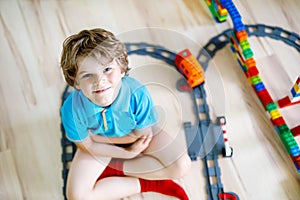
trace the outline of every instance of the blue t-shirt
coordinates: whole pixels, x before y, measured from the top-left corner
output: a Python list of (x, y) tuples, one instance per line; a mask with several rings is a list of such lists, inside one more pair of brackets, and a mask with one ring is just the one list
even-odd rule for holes
[(89, 133), (89, 131), (94, 134), (100, 134), (109, 137), (121, 137), (127, 135), (135, 129), (143, 129), (154, 125), (157, 121), (157, 114), (154, 108), (153, 101), (149, 92), (146, 87), (131, 77), (126, 76), (122, 78), (122, 84), (118, 95), (114, 102), (109, 107), (102, 107), (95, 104), (82, 94), (81, 90), (74, 90), (65, 101), (61, 109), (62, 122), (65, 129), (67, 138), (72, 142), (79, 143), (87, 137)]

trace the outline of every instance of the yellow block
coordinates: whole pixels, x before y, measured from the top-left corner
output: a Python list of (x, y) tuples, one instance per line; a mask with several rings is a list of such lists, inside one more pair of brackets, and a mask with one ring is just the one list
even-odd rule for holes
[(270, 115), (273, 120), (278, 118), (282, 116), (281, 115), (278, 109), (272, 111), (271, 110)]
[(228, 13), (227, 9), (223, 8), (219, 6), (218, 7), (218, 13), (222, 16), (229, 14)]
[(211, 0), (207, 0), (205, 1), (209, 7), (211, 4)]
[(296, 82), (294, 85), (294, 89), (297, 94), (300, 93), (300, 89), (299, 84), (298, 86)]

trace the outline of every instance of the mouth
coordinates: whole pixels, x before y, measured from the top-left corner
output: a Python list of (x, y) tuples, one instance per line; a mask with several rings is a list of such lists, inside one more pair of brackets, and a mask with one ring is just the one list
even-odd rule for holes
[(101, 89), (93, 91), (93, 93), (99, 94), (104, 92), (110, 89), (112, 87), (108, 87), (108, 88)]

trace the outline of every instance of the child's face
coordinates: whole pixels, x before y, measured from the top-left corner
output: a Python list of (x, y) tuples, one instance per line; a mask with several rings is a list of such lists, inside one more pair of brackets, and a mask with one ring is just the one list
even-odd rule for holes
[(103, 107), (111, 105), (116, 98), (119, 92), (121, 85), (122, 81), (121, 80), (124, 76), (126, 72), (122, 72), (121, 68), (115, 61), (105, 66), (101, 65), (95, 58), (91, 57), (86, 57), (79, 60), (78, 67), (78, 71), (76, 77), (75, 88), (81, 90), (86, 97), (91, 101), (96, 104)]

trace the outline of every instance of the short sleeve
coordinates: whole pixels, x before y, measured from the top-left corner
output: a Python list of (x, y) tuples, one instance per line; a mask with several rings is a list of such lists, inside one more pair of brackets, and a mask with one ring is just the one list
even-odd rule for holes
[(76, 116), (76, 113), (74, 113), (73, 105), (74, 101), (73, 103), (72, 93), (66, 100), (63, 105), (61, 109), (61, 115), (62, 123), (66, 133), (66, 137), (72, 142), (76, 143), (80, 143), (83, 140), (88, 136), (88, 130), (86, 126), (83, 121), (79, 120), (78, 116)]
[(156, 110), (155, 110), (153, 101), (151, 96), (148, 90), (144, 85), (137, 90), (133, 96), (134, 110), (134, 115), (136, 123), (136, 129), (143, 129), (154, 125), (157, 123), (158, 117)]

